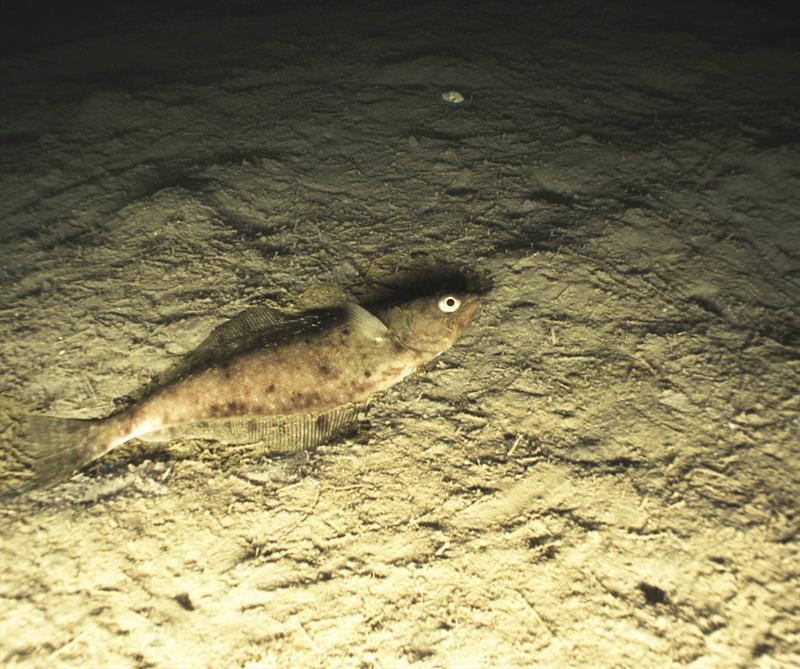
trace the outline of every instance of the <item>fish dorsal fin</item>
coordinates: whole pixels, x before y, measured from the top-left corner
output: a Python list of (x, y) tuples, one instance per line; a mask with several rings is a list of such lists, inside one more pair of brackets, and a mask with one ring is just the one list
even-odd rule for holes
[(207, 348), (212, 349), (223, 348), (235, 342), (248, 341), (254, 334), (261, 338), (271, 331), (282, 330), (293, 322), (302, 321), (303, 317), (293, 317), (277, 309), (264, 305), (258, 305), (247, 309), (214, 329), (206, 339), (200, 345), (197, 350)]
[(234, 355), (252, 348), (260, 343), (270, 341), (279, 342), (302, 330), (314, 327), (320, 323), (322, 316), (320, 312), (292, 315), (266, 305), (258, 305), (247, 309), (214, 329), (198, 347), (186, 355), (176, 364), (153, 380), (142, 394), (143, 396), (160, 387), (182, 378), (203, 366), (229, 358)]
[(381, 342), (390, 336), (390, 332), (384, 323), (371, 313), (361, 306), (354, 303), (346, 303), (342, 306), (346, 314), (346, 320), (352, 331), (356, 332), (360, 336), (371, 341)]

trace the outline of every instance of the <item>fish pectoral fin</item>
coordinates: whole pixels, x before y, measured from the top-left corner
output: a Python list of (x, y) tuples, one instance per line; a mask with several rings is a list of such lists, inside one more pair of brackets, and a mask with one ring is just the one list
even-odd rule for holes
[(345, 303), (343, 307), (346, 313), (346, 320), (351, 329), (360, 336), (371, 341), (382, 341), (390, 336), (390, 331), (383, 322), (363, 307), (354, 303)]
[(323, 412), (278, 416), (256, 416), (252, 415), (198, 422), (187, 426), (182, 436), (216, 441), (226, 444), (262, 444), (267, 452), (278, 453), (288, 453), (306, 450), (318, 445), (344, 432), (357, 422), (359, 412), (364, 409), (364, 404), (348, 404)]

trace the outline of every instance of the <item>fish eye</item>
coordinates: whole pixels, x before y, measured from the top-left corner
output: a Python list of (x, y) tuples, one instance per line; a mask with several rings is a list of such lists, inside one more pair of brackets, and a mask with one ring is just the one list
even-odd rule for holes
[(461, 300), (454, 296), (446, 296), (439, 299), (438, 306), (441, 311), (446, 313), (450, 313), (454, 312), (458, 310), (461, 304)]

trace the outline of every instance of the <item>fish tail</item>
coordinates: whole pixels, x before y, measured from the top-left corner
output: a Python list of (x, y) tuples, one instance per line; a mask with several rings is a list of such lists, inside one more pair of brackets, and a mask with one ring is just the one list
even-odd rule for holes
[(13, 496), (26, 491), (53, 485), (68, 478), (79, 469), (107, 451), (109, 442), (107, 420), (91, 420), (62, 418), (40, 415), (26, 415), (17, 418), (14, 433), (0, 455), (0, 497)]

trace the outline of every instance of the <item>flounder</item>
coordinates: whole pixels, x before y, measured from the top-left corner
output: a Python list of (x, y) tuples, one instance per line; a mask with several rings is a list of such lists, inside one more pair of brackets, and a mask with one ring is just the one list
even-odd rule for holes
[(328, 440), (354, 422), (365, 401), (398, 383), (451, 347), (479, 308), (478, 296), (467, 293), (443, 293), (407, 301), (366, 307), (353, 303), (291, 315), (267, 306), (255, 306), (215, 329), (206, 340), (168, 375), (168, 379), (135, 404), (104, 419), (70, 419), (47, 416), (26, 416), (20, 436), (10, 447), (16, 473), (13, 483), (0, 477), (0, 492), (10, 494), (59, 482), (111, 450), (131, 440), (164, 441), (188, 437), (211, 439), (225, 443), (263, 443), (271, 453), (306, 449)]

